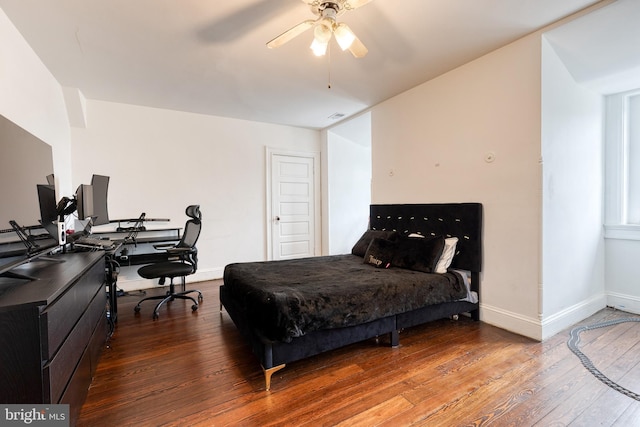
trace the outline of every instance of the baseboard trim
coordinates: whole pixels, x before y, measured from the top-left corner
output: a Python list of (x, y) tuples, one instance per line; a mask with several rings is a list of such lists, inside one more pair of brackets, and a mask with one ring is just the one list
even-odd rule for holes
[(613, 292), (609, 292), (607, 295), (607, 306), (623, 311), (635, 314), (640, 314), (640, 297), (630, 295)]
[[(158, 287), (157, 280), (144, 279), (137, 275), (137, 268), (123, 268), (120, 272), (117, 284), (118, 288), (126, 292), (136, 291)], [(220, 279), (223, 277), (224, 268), (215, 268), (209, 269), (198, 270), (195, 274), (188, 276), (186, 282), (191, 283)]]
[[(578, 322), (592, 315), (607, 306), (607, 298), (605, 294), (600, 294), (565, 309), (561, 311), (545, 317), (541, 320), (529, 317), (493, 306), (481, 304), (481, 320), (490, 324), (501, 328), (533, 339), (538, 341), (542, 341), (568, 328)], [(640, 311), (640, 300), (637, 300), (638, 307)]]
[(207, 269), (198, 270), (194, 275), (190, 276), (192, 281), (195, 282), (213, 280), (222, 279), (224, 272), (224, 267), (217, 268)]
[(541, 341), (541, 329), (540, 322), (536, 319), (530, 318), (517, 313), (506, 310), (486, 304), (481, 304), (480, 313), (481, 311), (481, 320), (484, 322), (508, 331), (531, 338), (535, 340)]
[(607, 306), (607, 299), (605, 293), (594, 296), (590, 298), (556, 313), (552, 315), (545, 316), (542, 322), (542, 340), (546, 339), (566, 329), (596, 313)]

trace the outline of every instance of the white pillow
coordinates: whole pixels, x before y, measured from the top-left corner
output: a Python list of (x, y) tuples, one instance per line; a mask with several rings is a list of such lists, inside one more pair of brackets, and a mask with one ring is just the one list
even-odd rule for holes
[(446, 273), (448, 268), (451, 264), (455, 253), (456, 246), (458, 241), (457, 237), (445, 238), (445, 243), (442, 255), (436, 265), (435, 272), (438, 273)]

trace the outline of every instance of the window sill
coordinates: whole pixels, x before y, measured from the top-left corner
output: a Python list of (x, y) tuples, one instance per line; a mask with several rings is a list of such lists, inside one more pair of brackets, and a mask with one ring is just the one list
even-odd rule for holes
[(632, 240), (640, 240), (640, 225), (604, 225), (605, 233), (604, 237), (607, 239)]

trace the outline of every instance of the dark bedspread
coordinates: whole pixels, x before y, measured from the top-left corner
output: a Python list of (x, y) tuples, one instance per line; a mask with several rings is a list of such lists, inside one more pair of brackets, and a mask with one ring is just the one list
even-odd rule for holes
[(462, 279), (457, 273), (433, 274), (397, 268), (379, 269), (364, 263), (362, 258), (354, 255), (335, 255), (291, 260), (232, 264), (226, 266), (224, 274), (224, 287), (246, 311), (251, 326), (261, 332), (267, 339), (288, 342), (294, 337), (298, 337), (315, 330), (336, 328), (356, 325), (434, 304), (462, 299), (467, 295)]

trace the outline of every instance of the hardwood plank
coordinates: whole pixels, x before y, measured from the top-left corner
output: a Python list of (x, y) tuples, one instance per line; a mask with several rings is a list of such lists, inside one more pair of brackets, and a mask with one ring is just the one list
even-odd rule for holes
[(404, 410), (413, 406), (411, 403), (401, 396), (396, 396), (355, 415), (335, 425), (338, 426), (343, 426), (356, 427), (361, 426), (366, 427), (378, 424), (394, 414)]
[[(290, 364), (273, 377), (271, 392), (264, 391), (264, 378), (258, 362), (226, 313), (219, 311), (218, 289), (220, 280), (196, 284), (206, 298), (197, 312), (192, 313), (188, 302), (176, 300), (163, 308), (157, 321), (151, 319), (153, 303), (144, 306), (139, 317), (132, 314), (138, 295), (119, 298), (119, 324), (99, 363), (88, 397), (80, 413), (78, 426), (123, 425), (209, 426), (230, 425), (389, 425), (541, 425), (604, 425), (627, 426), (640, 425), (640, 403), (606, 386), (591, 375), (567, 347), (568, 330), (539, 343), (483, 323), (463, 318), (456, 322), (446, 319), (407, 329), (400, 334), (400, 348), (389, 348), (386, 337), (366, 341)], [(640, 324), (635, 323), (583, 332), (580, 347), (611, 378), (632, 388), (640, 379)], [(580, 324), (586, 324), (632, 315), (606, 308)], [(152, 289), (148, 294), (163, 293), (163, 289)]]
[(615, 421), (611, 426), (620, 427), (640, 427), (640, 405), (630, 405), (628, 409), (623, 412)]
[[(552, 423), (567, 424), (582, 417), (583, 412), (587, 410), (598, 402), (609, 388), (581, 367), (578, 375), (581, 381), (574, 381), (571, 388), (571, 392), (566, 398), (563, 405), (560, 405), (540, 420), (541, 425), (548, 425)], [(602, 370), (607, 370), (618, 356), (622, 348), (630, 344), (620, 337), (635, 324), (627, 323), (614, 327), (595, 330), (590, 334), (585, 333), (581, 336), (589, 343), (587, 352), (590, 353), (592, 362)], [(613, 400), (607, 400), (607, 405), (613, 405)], [(608, 417), (608, 413), (604, 418)]]
[[(515, 387), (518, 391), (514, 395), (517, 400), (522, 400), (532, 393), (531, 389), (523, 388), (520, 381), (527, 368), (521, 360), (512, 360), (502, 355), (486, 358), (482, 364), (474, 367), (475, 372), (459, 378), (454, 382), (450, 380), (446, 382), (448, 388), (441, 393), (442, 381), (436, 381), (437, 388), (433, 387), (432, 396), (426, 397), (421, 403), (416, 405), (415, 415), (419, 415), (419, 418), (411, 420), (411, 424), (422, 425), (456, 425), (465, 421), (470, 425), (486, 419), (494, 418), (496, 413), (502, 413), (500, 409), (514, 399), (511, 394), (511, 388)], [(392, 422), (399, 421), (395, 418)]]

